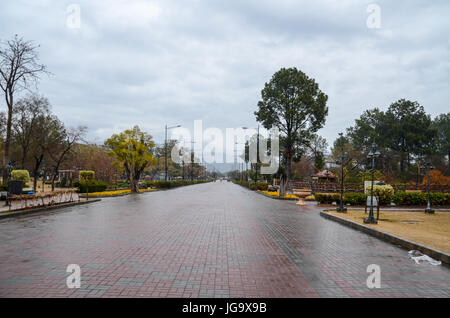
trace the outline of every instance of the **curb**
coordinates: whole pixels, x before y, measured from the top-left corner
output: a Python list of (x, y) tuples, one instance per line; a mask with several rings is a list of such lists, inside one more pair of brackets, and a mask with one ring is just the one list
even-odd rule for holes
[[(380, 209), (393, 212), (421, 212), (423, 213), (425, 211), (426, 207), (420, 207), (408, 208), (407, 206), (399, 207), (390, 207), (380, 206)], [(339, 204), (335, 205), (324, 204), (320, 204), (318, 203), (317, 207), (327, 209), (331, 208), (334, 209), (339, 206)], [(358, 206), (352, 205), (354, 206), (343, 206), (349, 210), (360, 210), (365, 208), (365, 206)], [(436, 212), (450, 212), (450, 208), (432, 207)]]
[(31, 208), (32, 209), (20, 210), (12, 211), (8, 213), (0, 214), (0, 220), (2, 219), (29, 214), (52, 210), (62, 208), (88, 204), (98, 202), (102, 200), (100, 199), (92, 199), (94, 200), (76, 202), (66, 203), (56, 205), (47, 207)]
[(401, 247), (409, 251), (412, 250), (417, 250), (428, 256), (440, 261), (446, 265), (450, 265), (450, 255), (446, 253), (420, 244), (412, 241), (407, 240), (391, 234), (381, 231), (375, 229), (346, 219), (341, 217), (330, 214), (324, 211), (320, 211), (320, 215), (325, 218), (336, 222), (375, 237), (382, 240), (387, 242)]

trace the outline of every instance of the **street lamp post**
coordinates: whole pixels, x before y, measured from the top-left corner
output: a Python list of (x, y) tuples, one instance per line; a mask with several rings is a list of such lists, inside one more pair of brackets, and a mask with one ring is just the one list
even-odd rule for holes
[(177, 128), (181, 127), (181, 125), (171, 126), (173, 127), (168, 127), (166, 123), (165, 128), (165, 140), (164, 147), (165, 165), (165, 181), (169, 180), (168, 179), (168, 168), (167, 151), (167, 136), (168, 130), (175, 128)]
[(345, 157), (344, 150), (343, 133), (339, 133), (339, 135), (341, 139), (341, 179), (340, 200), (340, 205), (338, 209), (337, 207), (337, 212), (347, 212), (347, 208), (344, 208), (343, 203), (344, 183), (344, 163)]
[[(257, 150), (256, 156), (255, 175), (255, 184), (257, 183), (258, 179), (258, 172), (259, 154), (259, 140), (260, 130), (260, 126), (258, 123), (257, 132), (257, 146), (256, 150)], [(250, 129), (247, 127), (243, 127), (241, 128), (245, 130)]]
[(376, 157), (380, 156), (380, 152), (377, 149), (376, 143), (374, 141), (371, 148), (371, 150), (368, 155), (368, 158), (372, 160), (372, 168), (371, 189), (370, 210), (369, 217), (365, 219), (364, 218), (364, 223), (372, 224), (376, 224), (378, 223), (376, 219), (374, 218), (373, 203), (373, 197), (374, 179), (375, 159)]
[[(5, 167), (5, 169), (7, 170), (7, 174), (8, 180), (7, 178), (7, 183), (8, 185), (10, 178), (11, 180), (11, 171), (13, 168), (13, 166), (10, 160)], [(11, 206), (10, 202), (9, 204), (9, 198), (10, 192), (9, 184), (8, 187), (6, 194), (5, 207), (7, 206)]]
[(434, 169), (434, 167), (431, 163), (429, 159), (427, 159), (424, 167), (422, 168), (425, 168), (426, 177), (427, 187), (427, 207), (425, 211), (425, 213), (430, 214), (434, 214), (435, 212), (431, 207), (430, 187), (430, 175), (429, 171)]

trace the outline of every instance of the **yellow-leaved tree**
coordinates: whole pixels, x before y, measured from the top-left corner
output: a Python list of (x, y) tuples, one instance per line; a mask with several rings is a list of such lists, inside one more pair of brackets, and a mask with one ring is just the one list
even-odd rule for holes
[(143, 171), (151, 165), (156, 163), (156, 160), (153, 155), (155, 144), (152, 139), (152, 136), (141, 130), (138, 126), (134, 126), (132, 130), (126, 130), (119, 134), (115, 134), (105, 141), (105, 146), (109, 149), (108, 154), (115, 159), (114, 164), (121, 170), (125, 172), (129, 181), (132, 192), (138, 192), (138, 182)]

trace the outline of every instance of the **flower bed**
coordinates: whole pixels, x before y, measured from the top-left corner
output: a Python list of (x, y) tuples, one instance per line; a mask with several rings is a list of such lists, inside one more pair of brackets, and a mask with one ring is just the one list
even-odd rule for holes
[[(90, 193), (87, 195), (94, 197), (109, 197), (120, 196), (124, 195), (131, 194), (131, 190), (129, 189), (125, 190), (120, 190), (110, 191), (98, 192)], [(157, 191), (157, 189), (140, 189), (139, 192), (141, 193), (148, 192)]]
[[(261, 193), (271, 196), (276, 197), (280, 197), (280, 193), (278, 192), (265, 191), (261, 191)], [(297, 199), (299, 198), (295, 195), (291, 194), (285, 194), (284, 198), (291, 199)]]

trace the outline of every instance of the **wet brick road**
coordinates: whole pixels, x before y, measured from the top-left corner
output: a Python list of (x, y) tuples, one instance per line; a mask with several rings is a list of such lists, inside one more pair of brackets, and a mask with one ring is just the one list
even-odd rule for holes
[[(302, 208), (291, 201), (272, 200), (225, 181), (145, 194), (107, 199), (97, 203), (0, 221), (0, 297), (272, 297), (450, 297), (450, 270), (446, 267), (426, 264), (416, 265), (408, 256), (406, 251), (367, 235), (320, 217), (318, 208), (312, 205)], [(66, 285), (66, 269), (69, 264), (78, 264), (81, 268), (81, 289), (69, 289)], [(366, 284), (367, 276), (366, 270), (369, 263), (381, 266), (381, 289), (369, 289)]]

